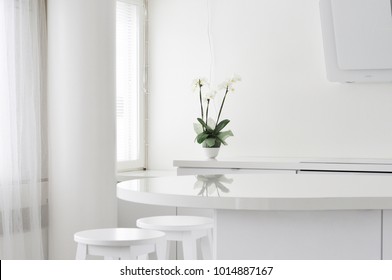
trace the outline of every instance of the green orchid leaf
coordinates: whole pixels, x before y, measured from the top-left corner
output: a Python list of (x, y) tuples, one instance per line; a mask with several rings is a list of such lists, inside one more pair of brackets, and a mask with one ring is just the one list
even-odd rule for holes
[(210, 135), (205, 132), (198, 134), (196, 138), (196, 140), (199, 144), (203, 143), (208, 137)]
[(230, 121), (231, 120), (226, 119), (224, 120), (223, 120), (218, 124), (217, 125), (214, 130), (215, 133), (216, 131), (216, 133), (221, 131)]
[(230, 136), (233, 136), (233, 133), (230, 131), (224, 131), (226, 132), (221, 132), (217, 135), (217, 139), (222, 142), (222, 144), (226, 145), (228, 144), (224, 141)]
[(209, 132), (211, 132), (214, 130), (204, 122), (201, 118), (197, 118), (197, 119), (202, 126)]
[(216, 127), (216, 123), (215, 120), (210, 117), (209, 116), (207, 123), (207, 125), (211, 128)]
[(195, 134), (199, 134), (203, 132), (203, 126), (199, 123), (193, 123), (193, 127), (195, 132), (197, 133)]
[(207, 146), (208, 147), (213, 147), (215, 145), (216, 139), (214, 138), (207, 138), (206, 140), (205, 138), (205, 142)]
[(217, 140), (224, 145), (226, 145), (228, 144), (224, 141), (226, 140), (221, 139), (218, 135), (217, 138)]
[(231, 130), (227, 130), (229, 131), (220, 132), (218, 135), (219, 138), (223, 140), (226, 140), (228, 137), (233, 136), (234, 136), (234, 135)]

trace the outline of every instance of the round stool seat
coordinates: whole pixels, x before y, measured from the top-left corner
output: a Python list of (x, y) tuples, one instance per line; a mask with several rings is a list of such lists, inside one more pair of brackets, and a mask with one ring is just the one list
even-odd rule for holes
[(193, 216), (156, 216), (152, 217), (142, 218), (137, 220), (137, 226), (144, 229), (160, 230), (165, 231), (180, 231), (197, 230), (208, 229), (213, 227), (213, 219), (205, 217)]
[(150, 243), (153, 241), (164, 237), (165, 233), (160, 231), (144, 229), (134, 228), (105, 228), (103, 229), (96, 229), (83, 231), (75, 233), (74, 238), (76, 242), (90, 245), (111, 246), (123, 246), (140, 245)]
[(134, 259), (138, 257), (144, 257), (148, 255), (152, 258), (156, 259), (157, 250), (156, 249), (157, 244), (163, 241), (164, 242), (165, 233), (161, 231), (136, 228), (105, 228), (101, 229), (95, 229), (78, 232), (74, 234), (74, 239), (77, 244), (77, 250), (76, 259), (86, 259), (88, 255), (102, 256), (106, 259)]

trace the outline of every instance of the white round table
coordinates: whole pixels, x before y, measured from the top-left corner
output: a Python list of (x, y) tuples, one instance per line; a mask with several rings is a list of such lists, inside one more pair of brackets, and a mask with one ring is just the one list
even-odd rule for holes
[(217, 259), (371, 259), (392, 258), (392, 175), (368, 175), (344, 174), (274, 174), (183, 176), (155, 178), (126, 181), (117, 185), (117, 197), (124, 200), (146, 204), (213, 209), (217, 232), (215, 240), (216, 254)]

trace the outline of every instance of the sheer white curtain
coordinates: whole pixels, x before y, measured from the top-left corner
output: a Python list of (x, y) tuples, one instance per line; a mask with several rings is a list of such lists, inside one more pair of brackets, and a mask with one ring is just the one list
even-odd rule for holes
[(0, 230), (0, 259), (43, 259), (43, 249), (41, 213), (42, 149), (42, 124), (41, 105), (45, 92), (45, 79), (46, 19), (45, 0), (0, 0), (0, 211), (1, 215)]

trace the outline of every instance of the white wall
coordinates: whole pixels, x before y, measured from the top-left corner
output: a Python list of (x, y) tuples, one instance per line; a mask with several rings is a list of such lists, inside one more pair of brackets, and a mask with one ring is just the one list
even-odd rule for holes
[[(222, 116), (231, 120), (230, 127), (236, 136), (228, 139), (229, 145), (221, 149), (221, 158), (239, 155), (266, 156), (363, 157), (392, 157), (392, 84), (345, 84), (331, 83), (326, 80), (318, 0), (211, 0), (211, 28), (215, 61), (213, 79), (218, 82), (236, 72), (244, 78), (234, 94), (229, 96)], [(171, 168), (173, 159), (203, 158), (201, 147), (193, 142), (195, 136), (192, 124), (200, 114), (197, 95), (190, 92), (190, 81), (199, 76), (209, 76), (210, 59), (207, 32), (207, 0), (149, 0), (149, 57), (150, 61), (149, 132), (149, 168)]]
[(75, 259), (76, 247), (73, 237), (75, 232), (87, 229), (116, 226), (115, 161), (115, 0), (48, 0), (48, 92), (49, 160), (49, 259)]

